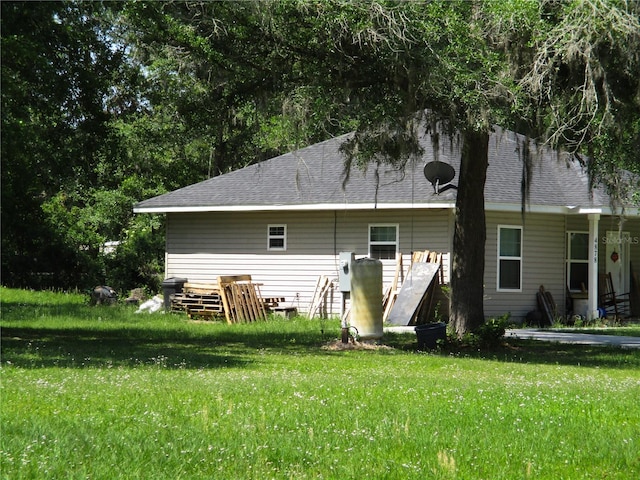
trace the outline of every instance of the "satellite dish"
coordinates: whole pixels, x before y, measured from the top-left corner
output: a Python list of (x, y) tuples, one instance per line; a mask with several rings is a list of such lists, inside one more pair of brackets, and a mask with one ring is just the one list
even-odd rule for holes
[(432, 185), (434, 189), (434, 193), (438, 194), (446, 190), (453, 188), (457, 188), (457, 186), (449, 184), (455, 176), (455, 169), (449, 164), (438, 161), (433, 161), (426, 164), (424, 168), (424, 174), (426, 178)]

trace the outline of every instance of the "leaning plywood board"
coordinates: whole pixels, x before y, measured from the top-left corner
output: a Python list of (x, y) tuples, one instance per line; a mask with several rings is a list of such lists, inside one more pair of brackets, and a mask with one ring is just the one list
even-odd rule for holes
[(403, 284), (399, 292), (388, 318), (388, 323), (395, 325), (408, 325), (416, 313), (429, 287), (436, 278), (440, 265), (435, 263), (414, 263), (410, 272)]

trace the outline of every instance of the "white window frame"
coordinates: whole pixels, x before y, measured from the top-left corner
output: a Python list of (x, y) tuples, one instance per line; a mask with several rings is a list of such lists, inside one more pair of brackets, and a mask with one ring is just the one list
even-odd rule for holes
[[(385, 223), (376, 223), (374, 224), (369, 224), (368, 229), (368, 254), (370, 258), (374, 258), (372, 255), (372, 245), (395, 245), (395, 250), (394, 261), (397, 256), (399, 249), (399, 224)], [(382, 242), (378, 241), (374, 242), (371, 238), (372, 228), (376, 227), (395, 227), (396, 239), (392, 242), (386, 241)], [(381, 261), (388, 260), (386, 259), (381, 259)]]
[[(523, 258), (524, 242), (523, 227), (520, 225), (497, 225), (497, 256), (496, 287), (496, 291), (501, 292), (523, 292)], [(520, 263), (520, 267), (519, 271), (520, 275), (519, 282), (519, 288), (504, 288), (500, 286), (501, 282), (500, 275), (500, 264), (502, 260), (518, 260)], [(501, 255), (500, 251), (501, 239), (501, 232), (503, 229), (518, 230), (520, 231), (520, 256), (513, 256)]]
[[(269, 224), (267, 227), (267, 251), (287, 251), (287, 224)], [(277, 239), (283, 239), (283, 247), (278, 246), (276, 247), (272, 246), (271, 241)], [(271, 229), (273, 228), (283, 228), (283, 235), (278, 235), (272, 234)]]
[(589, 260), (587, 255), (587, 259), (581, 260), (571, 258), (571, 235), (576, 234), (587, 235), (587, 245), (589, 245), (588, 237), (590, 233), (587, 231), (567, 231), (567, 238), (566, 271), (566, 278), (567, 288), (572, 292), (578, 292), (582, 290), (576, 289), (570, 289), (571, 269), (571, 264), (589, 264)]

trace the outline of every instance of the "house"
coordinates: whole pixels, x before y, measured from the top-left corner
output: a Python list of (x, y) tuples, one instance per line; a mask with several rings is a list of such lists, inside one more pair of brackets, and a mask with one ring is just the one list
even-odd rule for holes
[[(425, 250), (444, 252), (445, 281), (449, 278), (456, 190), (452, 188), (436, 192), (423, 173), (424, 165), (435, 160), (449, 164), (459, 172), (459, 144), (455, 139), (440, 138), (436, 160), (430, 134), (421, 138), (425, 153), (419, 161), (409, 162), (404, 169), (372, 162), (365, 171), (353, 167), (345, 178), (344, 161), (339, 149), (347, 134), (135, 204), (136, 213), (166, 213), (166, 277), (183, 277), (198, 283), (215, 283), (219, 275), (252, 274), (253, 280), (262, 284), (262, 296), (284, 297), (287, 305), (306, 311), (321, 275), (338, 278), (340, 252), (354, 252), (357, 257), (369, 256), (383, 260), (383, 282), (391, 283), (396, 267), (396, 252), (403, 255), (405, 269), (410, 264), (411, 252)], [(589, 315), (597, 314), (597, 272), (611, 272), (618, 292), (629, 292), (632, 264), (640, 272), (640, 217), (638, 208), (612, 209), (609, 196), (600, 188), (590, 191), (587, 174), (579, 164), (545, 148), (531, 147), (534, 151), (526, 213), (522, 216), (523, 137), (496, 127), (490, 138), (485, 200), (487, 233), (485, 260), (485, 315), (494, 316), (509, 312), (517, 320), (536, 308), (536, 293), (542, 284), (553, 296), (563, 314), (568, 289), (574, 292), (588, 291), (580, 307)], [(340, 294), (336, 291), (331, 308), (336, 315), (340, 312)]]

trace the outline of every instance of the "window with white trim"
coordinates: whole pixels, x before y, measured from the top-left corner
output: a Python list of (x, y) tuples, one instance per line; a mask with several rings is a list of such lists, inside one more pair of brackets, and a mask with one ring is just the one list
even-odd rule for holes
[(388, 259), (396, 259), (396, 253), (398, 250), (398, 233), (399, 229), (397, 224), (373, 224), (369, 226), (369, 257), (371, 258), (383, 260)]
[(498, 255), (497, 278), (497, 291), (522, 291), (522, 226), (498, 226)]
[(287, 246), (286, 237), (287, 227), (284, 223), (279, 225), (268, 225), (268, 251), (285, 251)]
[(588, 288), (589, 242), (589, 236), (588, 232), (568, 231), (567, 248), (567, 284), (570, 291), (586, 291)]

